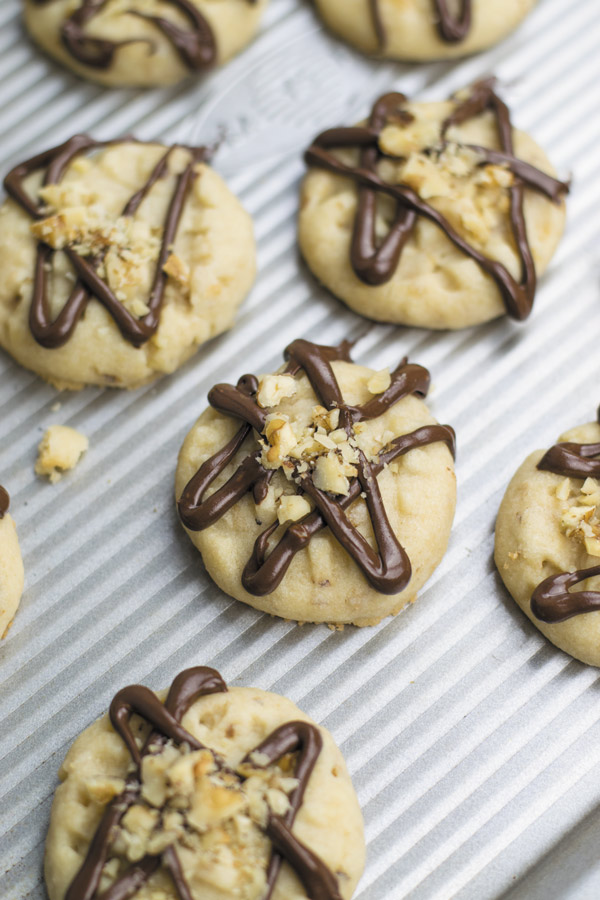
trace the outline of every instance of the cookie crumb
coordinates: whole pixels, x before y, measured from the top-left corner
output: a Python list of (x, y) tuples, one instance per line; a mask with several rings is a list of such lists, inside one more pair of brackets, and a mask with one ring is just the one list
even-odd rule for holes
[(59, 469), (64, 471), (72, 469), (76, 466), (83, 453), (87, 451), (89, 444), (87, 437), (69, 426), (52, 425), (46, 431), (38, 447), (38, 458), (35, 465), (35, 473), (42, 476), (47, 475), (51, 483), (56, 483), (61, 477)]

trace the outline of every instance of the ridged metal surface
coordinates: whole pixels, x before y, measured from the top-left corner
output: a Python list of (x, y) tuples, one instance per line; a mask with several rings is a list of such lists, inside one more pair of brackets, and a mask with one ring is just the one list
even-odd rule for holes
[[(212, 342), (178, 373), (131, 394), (97, 390), (60, 394), (0, 354), (0, 480), (10, 491), (26, 567), (26, 592), (10, 635), (0, 648), (1, 898), (44, 898), (41, 866), (45, 833), (58, 767), (71, 741), (106, 708), (117, 687), (136, 681), (163, 688), (186, 665), (202, 663), (218, 666), (228, 681), (284, 692), (332, 731), (346, 756), (365, 815), (369, 854), (359, 899), (597, 898), (600, 894), (597, 811), (600, 800), (600, 680), (596, 670), (576, 663), (544, 641), (508, 598), (492, 565), (493, 525), (498, 504), (511, 473), (530, 450), (551, 444), (563, 429), (593, 418), (599, 392), (600, 292), (600, 115), (600, 6), (597, 0), (543, 0), (513, 38), (488, 52), (459, 63), (412, 66), (370, 64), (322, 33), (309, 6), (297, 0), (273, 0), (260, 39), (229, 66), (199, 84), (145, 93), (103, 90), (70, 77), (36, 51), (21, 31), (18, 0), (0, 3), (0, 104), (2, 173), (19, 158), (86, 129), (101, 137), (132, 131), (145, 138), (187, 139), (228, 122), (228, 139), (220, 163), (257, 224), (260, 277), (232, 332)], [(317, 287), (299, 261), (294, 238), (302, 136), (364, 112), (387, 78), (408, 93), (437, 98), (492, 70), (502, 79), (518, 125), (532, 132), (562, 172), (574, 172), (567, 233), (538, 293), (533, 316), (524, 326), (502, 321), (450, 335), (372, 325), (356, 347), (359, 360), (381, 367), (407, 354), (433, 371), (433, 414), (457, 429), (459, 501), (449, 552), (414, 607), (377, 627), (340, 633), (271, 619), (227, 598), (210, 582), (173, 512), (173, 476), (177, 451), (214, 382), (278, 365), (282, 348), (297, 334), (326, 342), (361, 333), (366, 324)], [(44, 428), (53, 422), (75, 426), (90, 438), (90, 451), (76, 471), (51, 488), (32, 474), (37, 443)], [(273, 131), (277, 153), (261, 159), (265, 122)]]

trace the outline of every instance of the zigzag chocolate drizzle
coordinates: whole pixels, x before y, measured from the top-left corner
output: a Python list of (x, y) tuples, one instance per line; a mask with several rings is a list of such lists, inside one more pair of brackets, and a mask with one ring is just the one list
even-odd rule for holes
[[(280, 584), (296, 554), (307, 546), (313, 536), (325, 527), (329, 528), (375, 589), (384, 594), (397, 594), (405, 588), (411, 578), (411, 565), (388, 520), (376, 476), (392, 461), (414, 448), (442, 441), (455, 454), (455, 434), (449, 426), (429, 425), (395, 439), (379, 455), (377, 462), (371, 462), (359, 450), (358, 476), (351, 480), (348, 494), (339, 499), (317, 488), (310, 473), (296, 472), (296, 487), (313, 501), (315, 509), (303, 519), (289, 526), (274, 549), (267, 555), (269, 540), (280, 525), (277, 520), (257, 538), (252, 555), (243, 571), (242, 584), (249, 593), (260, 596), (270, 593)], [(203, 464), (186, 486), (178, 503), (179, 515), (186, 528), (196, 532), (210, 527), (252, 489), (256, 504), (264, 498), (274, 471), (262, 467), (259, 450), (248, 455), (225, 484), (206, 498), (208, 488), (235, 456), (253, 429), (260, 434), (264, 428), (266, 413), (257, 403), (258, 382), (254, 375), (244, 375), (236, 386), (218, 385), (209, 392), (209, 402), (215, 409), (244, 421), (239, 430), (223, 448)], [(296, 340), (286, 348), (287, 374), (295, 375), (303, 368), (322, 405), (328, 410), (340, 409), (339, 425), (350, 437), (355, 423), (378, 417), (402, 398), (414, 393), (426, 396), (431, 378), (427, 370), (404, 359), (391, 374), (391, 383), (387, 390), (361, 406), (351, 406), (345, 402), (331, 365), (336, 359), (351, 362), (349, 342), (345, 341), (336, 347), (321, 346), (304, 340)], [(374, 551), (359, 531), (351, 523), (344, 512), (361, 494), (365, 495), (378, 550)]]
[[(208, 749), (180, 725), (181, 718), (197, 699), (212, 693), (227, 692), (227, 686), (217, 671), (207, 667), (195, 667), (182, 672), (173, 681), (164, 705), (149, 688), (139, 685), (128, 686), (116, 694), (110, 706), (110, 718), (113, 726), (126, 745), (137, 770), (127, 779), (125, 790), (108, 805), (88, 849), (86, 857), (65, 895), (65, 900), (130, 900), (160, 866), (169, 872), (180, 900), (193, 900), (174, 844), (156, 856), (147, 855), (134, 864), (99, 897), (98, 891), (103, 868), (107, 861), (116, 830), (127, 809), (140, 799), (141, 764), (144, 756), (159, 753), (166, 742), (185, 743), (193, 750)], [(291, 865), (304, 885), (311, 900), (342, 900), (335, 876), (316, 855), (293, 835), (291, 830), (313, 770), (322, 748), (322, 738), (317, 727), (303, 721), (293, 721), (284, 724), (271, 733), (244, 761), (259, 769), (275, 763), (287, 754), (298, 753), (294, 773), (299, 784), (289, 797), (290, 807), (284, 818), (271, 813), (264, 830), (274, 845), (266, 874), (267, 891), (263, 900), (270, 900), (283, 859)], [(130, 726), (130, 718), (134, 713), (152, 724), (152, 729), (143, 747), (139, 749)], [(217, 767), (243, 781), (245, 776), (226, 767), (218, 755), (212, 753)], [(259, 766), (251, 759), (257, 751), (268, 760)]]
[[(458, 43), (464, 40), (470, 31), (472, 18), (471, 0), (462, 0), (460, 12), (455, 18), (448, 9), (447, 0), (432, 0), (437, 17), (437, 28), (440, 38), (448, 43)], [(385, 48), (387, 37), (380, 10), (379, 0), (369, 0), (373, 24), (380, 50)]]
[[(580, 614), (600, 610), (600, 591), (578, 591), (570, 594), (569, 588), (582, 581), (600, 574), (600, 565), (571, 573), (561, 573), (546, 578), (534, 591), (531, 598), (531, 609), (536, 618), (548, 623), (557, 623)], [(556, 474), (577, 478), (600, 477), (600, 443), (583, 444), (572, 442), (563, 442), (555, 445), (548, 450), (537, 465), (538, 470), (550, 471)], [(596, 419), (600, 424), (600, 408)]]
[[(375, 102), (367, 126), (335, 128), (319, 134), (304, 155), (307, 164), (353, 179), (358, 184), (358, 200), (350, 256), (352, 266), (358, 278), (368, 285), (379, 285), (391, 279), (400, 260), (402, 251), (420, 215), (437, 225), (457, 248), (474, 261), (497, 283), (509, 316), (519, 320), (527, 318), (532, 308), (536, 287), (536, 272), (527, 234), (523, 211), (524, 189), (526, 185), (556, 202), (569, 186), (514, 156), (510, 112), (495, 92), (493, 78), (475, 84), (469, 97), (457, 103), (456, 108), (441, 126), (439, 145), (424, 152), (434, 152), (444, 148), (448, 129), (490, 110), (495, 116), (501, 147), (500, 151), (473, 145), (464, 145), (481, 156), (481, 164), (498, 164), (506, 166), (513, 173), (514, 182), (510, 189), (510, 222), (521, 265), (521, 280), (514, 279), (504, 265), (480, 252), (456, 231), (444, 216), (424, 200), (408, 185), (387, 183), (377, 174), (377, 165), (385, 155), (379, 147), (379, 135), (388, 122), (411, 122), (413, 117), (404, 107), (408, 100), (403, 94), (388, 93)], [(377, 197), (381, 193), (396, 200), (396, 217), (385, 240), (378, 242), (375, 227)], [(360, 160), (358, 166), (349, 166), (340, 161), (330, 150), (344, 147), (360, 148)]]
[[(123, 14), (133, 15), (153, 23), (171, 43), (186, 66), (192, 71), (199, 71), (215, 64), (217, 53), (216, 41), (210, 24), (192, 0), (164, 0), (180, 11), (189, 22), (190, 29), (182, 28), (164, 17), (148, 15), (132, 8), (124, 10)], [(154, 50), (153, 42), (145, 38), (138, 38), (116, 41), (86, 36), (85, 28), (94, 17), (100, 13), (110, 0), (81, 0), (81, 5), (63, 22), (60, 32), (62, 43), (70, 54), (82, 64), (99, 69), (108, 69), (112, 65), (116, 51), (123, 46), (134, 43), (145, 43), (150, 45), (150, 53)], [(45, 5), (55, 0), (33, 0), (38, 5)], [(252, 5), (257, 0), (244, 0)]]
[(0, 485), (0, 518), (1, 520), (8, 511), (10, 504), (10, 498), (8, 493), (5, 488)]
[[(147, 301), (149, 312), (142, 318), (135, 318), (117, 298), (107, 283), (98, 274), (97, 269), (106, 254), (84, 257), (67, 245), (62, 251), (56, 251), (42, 241), (38, 241), (35, 269), (33, 293), (29, 317), (30, 330), (36, 341), (50, 350), (66, 344), (74, 332), (90, 299), (94, 297), (102, 303), (114, 320), (124, 338), (136, 347), (141, 346), (157, 332), (168, 276), (162, 269), (170, 253), (191, 187), (196, 177), (195, 166), (209, 156), (207, 148), (185, 148), (190, 155), (190, 162), (178, 177), (163, 227), (162, 241), (150, 295)], [(23, 182), (32, 173), (45, 169), (43, 185), (60, 183), (71, 162), (80, 154), (114, 145), (120, 141), (96, 141), (86, 135), (76, 135), (62, 145), (42, 153), (18, 165), (5, 177), (4, 186), (8, 194), (34, 219), (44, 219), (45, 211), (25, 190)], [(77, 281), (66, 302), (53, 322), (47, 295), (49, 271), (55, 252), (64, 252), (77, 274)], [(144, 185), (132, 196), (122, 211), (122, 216), (133, 217), (157, 181), (167, 175), (169, 155), (180, 145), (173, 145), (161, 158)], [(142, 143), (128, 137), (127, 142)]]

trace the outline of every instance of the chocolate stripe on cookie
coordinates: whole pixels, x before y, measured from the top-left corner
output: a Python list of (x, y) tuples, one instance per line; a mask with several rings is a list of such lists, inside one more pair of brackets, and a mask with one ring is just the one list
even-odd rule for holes
[(10, 498), (8, 493), (5, 488), (0, 485), (0, 518), (1, 520), (8, 511), (10, 504)]
[[(192, 0), (164, 0), (179, 11), (189, 23), (190, 29), (183, 28), (163, 17), (146, 14), (133, 8), (123, 10), (121, 14), (135, 16), (147, 20), (157, 27), (173, 46), (188, 69), (197, 72), (214, 64), (217, 56), (217, 46), (211, 26)], [(85, 33), (85, 28), (104, 8), (111, 0), (82, 0), (81, 4), (61, 25), (61, 39), (66, 49), (77, 61), (92, 68), (107, 69), (112, 65), (116, 51), (123, 46), (135, 43), (148, 43), (150, 53), (156, 49), (152, 41), (145, 38), (135, 38), (117, 41), (91, 37)], [(33, 0), (37, 5), (45, 5), (55, 0)], [(245, 0), (246, 3), (254, 4), (257, 0)]]
[[(289, 798), (290, 808), (284, 817), (271, 816), (266, 831), (278, 851), (272, 854), (267, 871), (267, 892), (263, 900), (270, 900), (281, 865), (282, 857), (294, 864), (289, 858), (289, 852), (292, 841), (297, 841), (290, 833), (297, 813), (302, 803), (307, 785), (322, 748), (322, 740), (319, 730), (309, 723), (300, 721), (294, 721), (280, 726), (253, 751), (245, 757), (245, 762), (251, 762), (252, 753), (257, 753), (269, 759), (263, 768), (278, 761), (287, 754), (297, 752), (299, 753), (295, 768), (295, 776), (300, 783)], [(307, 883), (302, 873), (310, 877), (316, 868), (317, 880), (329, 891), (335, 888), (335, 893), (309, 892), (310, 897), (338, 897), (336, 882), (330, 883), (331, 873), (315, 855), (303, 845), (297, 860), (302, 860), (299, 873), (306, 887)], [(310, 887), (315, 887), (309, 879)]]
[[(181, 726), (180, 720), (192, 704), (202, 696), (227, 691), (227, 686), (217, 671), (207, 667), (195, 667), (180, 673), (173, 682), (164, 705), (147, 687), (135, 685), (124, 688), (115, 695), (110, 708), (111, 723), (128, 748), (136, 770), (127, 780), (125, 789), (107, 807), (88, 849), (86, 857), (65, 895), (65, 900), (97, 900), (100, 882), (117, 827), (130, 807), (140, 801), (142, 760), (144, 756), (159, 754), (168, 740), (186, 744), (193, 750), (208, 749)], [(288, 754), (297, 754), (293, 774), (299, 783), (290, 797), (290, 808), (283, 818), (270, 813), (263, 831), (272, 840), (273, 848), (267, 871), (267, 891), (264, 900), (271, 899), (283, 857), (292, 866), (313, 900), (342, 900), (335, 876), (319, 858), (292, 834), (291, 829), (322, 747), (322, 739), (318, 729), (308, 722), (294, 721), (281, 725), (241, 762), (256, 769), (272, 765)], [(134, 897), (159, 866), (169, 873), (180, 900), (193, 900), (174, 843), (170, 845), (156, 856), (147, 855), (129, 867), (101, 896), (101, 900), (122, 900)], [(151, 732), (140, 751), (130, 725), (130, 718), (134, 713), (152, 724)], [(218, 755), (211, 751), (218, 769), (243, 782), (246, 776), (225, 766)], [(261, 764), (254, 762), (254, 754), (260, 754)]]
[[(379, 148), (379, 137), (386, 124), (407, 116), (405, 95), (394, 93), (384, 95), (374, 104), (367, 127), (330, 129), (320, 134), (305, 153), (306, 165), (323, 169), (355, 180), (358, 186), (358, 200), (350, 256), (353, 269), (359, 279), (368, 285), (379, 285), (391, 279), (399, 263), (404, 246), (414, 230), (418, 217), (422, 216), (437, 225), (457, 248), (474, 261), (496, 282), (508, 314), (519, 321), (527, 318), (532, 309), (536, 287), (536, 272), (527, 234), (523, 208), (525, 186), (542, 193), (555, 203), (570, 187), (514, 156), (510, 112), (495, 92), (493, 78), (475, 84), (468, 98), (457, 102), (455, 110), (441, 125), (438, 144), (423, 151), (433, 155), (445, 149), (447, 131), (489, 110), (494, 115), (501, 146), (500, 151), (469, 145), (460, 145), (481, 154), (481, 165), (492, 163), (508, 166), (514, 177), (514, 184), (509, 188), (511, 227), (521, 266), (521, 277), (517, 281), (503, 264), (481, 253), (452, 227), (446, 218), (407, 185), (387, 183), (377, 174), (377, 165), (385, 154)], [(397, 203), (395, 220), (383, 241), (378, 240), (375, 225), (377, 197), (381, 194), (389, 196)], [(359, 163), (356, 167), (343, 163), (329, 150), (343, 147), (353, 147), (361, 150)]]
[(600, 610), (600, 591), (578, 591), (571, 593), (569, 588), (589, 578), (600, 575), (600, 566), (596, 566), (571, 573), (561, 573), (546, 578), (534, 591), (531, 598), (531, 610), (536, 618), (550, 624), (559, 623), (577, 615)]
[[(405, 588), (411, 577), (410, 560), (391, 527), (376, 477), (389, 463), (412, 449), (443, 441), (454, 455), (455, 435), (450, 426), (430, 425), (394, 439), (378, 456), (377, 461), (369, 461), (362, 451), (358, 451), (357, 476), (350, 481), (347, 495), (339, 499), (316, 487), (311, 473), (301, 471), (296, 464), (293, 474), (298, 491), (309, 496), (316, 508), (301, 520), (289, 526), (275, 547), (267, 554), (269, 541), (279, 526), (277, 520), (257, 538), (252, 555), (243, 571), (242, 584), (249, 593), (260, 596), (273, 592), (283, 579), (296, 553), (305, 548), (316, 533), (327, 526), (376, 590), (385, 594), (397, 594)], [(253, 429), (260, 435), (267, 417), (257, 401), (258, 380), (247, 374), (238, 382), (237, 389), (230, 385), (218, 385), (209, 392), (209, 401), (213, 407), (244, 422), (232, 439), (217, 453), (205, 461), (186, 486), (178, 503), (179, 515), (185, 527), (192, 531), (200, 531), (212, 526), (251, 489), (258, 504), (264, 497), (274, 470), (263, 467), (260, 450), (249, 453), (226, 483), (205, 499), (207, 490), (235, 456)], [(334, 360), (350, 361), (350, 344), (345, 341), (337, 347), (326, 347), (299, 339), (286, 348), (287, 374), (295, 375), (304, 370), (316, 395), (326, 410), (339, 410), (339, 426), (352, 439), (354, 424), (378, 417), (409, 394), (427, 395), (430, 378), (427, 370), (404, 359), (391, 374), (391, 383), (384, 392), (361, 406), (351, 406), (345, 402), (331, 365)], [(375, 552), (344, 512), (361, 494), (365, 497), (377, 545)]]
[[(595, 477), (600, 477), (600, 458), (600, 443), (594, 443), (584, 444), (572, 442), (563, 442), (555, 445), (548, 450), (537, 465), (538, 470), (550, 471), (556, 474), (578, 478)], [(600, 425), (600, 407), (597, 412), (597, 421)]]
[[(62, 250), (56, 250), (39, 240), (37, 246), (33, 293), (29, 317), (30, 330), (36, 341), (47, 349), (54, 349), (65, 344), (73, 334), (90, 299), (94, 297), (104, 305), (126, 340), (138, 348), (157, 332), (168, 276), (163, 268), (170, 254), (192, 185), (197, 175), (196, 165), (209, 157), (205, 147), (192, 148), (173, 145), (161, 158), (147, 180), (125, 205), (122, 213), (123, 217), (133, 217), (142, 202), (159, 180), (168, 176), (169, 155), (176, 149), (182, 149), (190, 153), (190, 160), (181, 174), (177, 176), (174, 190), (163, 225), (162, 239), (153, 282), (146, 304), (149, 310), (141, 319), (134, 316), (117, 298), (108, 284), (97, 272), (105, 258), (108, 248), (86, 257), (68, 245)], [(98, 142), (85, 135), (76, 135), (64, 144), (36, 156), (16, 166), (5, 178), (4, 186), (8, 194), (36, 221), (45, 217), (44, 207), (36, 203), (24, 189), (24, 180), (36, 171), (45, 170), (43, 186), (60, 183), (69, 166), (77, 156), (121, 143), (117, 141)], [(65, 253), (77, 275), (76, 284), (58, 315), (52, 321), (47, 292), (52, 259), (57, 251)], [(128, 137), (127, 142), (140, 143)]]
[[(471, 27), (472, 17), (471, 0), (461, 0), (461, 6), (458, 15), (454, 16), (450, 11), (446, 0), (432, 0), (437, 19), (437, 29), (440, 37), (447, 43), (459, 43), (467, 37)], [(386, 47), (387, 36), (380, 9), (380, 0), (369, 0), (372, 20), (378, 43), (380, 49), (382, 50)]]

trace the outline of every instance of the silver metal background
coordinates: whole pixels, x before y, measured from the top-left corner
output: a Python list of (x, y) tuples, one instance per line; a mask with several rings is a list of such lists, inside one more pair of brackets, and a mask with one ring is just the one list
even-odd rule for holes
[[(182, 667), (200, 662), (217, 666), (228, 680), (284, 692), (333, 732), (347, 759), (365, 815), (369, 854), (359, 900), (390, 898), (597, 898), (600, 894), (600, 680), (597, 670), (576, 663), (544, 641), (508, 598), (491, 564), (494, 518), (506, 482), (527, 452), (551, 444), (561, 430), (594, 417), (598, 391), (600, 203), (600, 3), (596, 0), (543, 0), (514, 36), (489, 52), (459, 63), (412, 66), (370, 64), (321, 32), (310, 8), (299, 0), (273, 0), (260, 38), (232, 64), (199, 84), (143, 93), (103, 90), (74, 79), (40, 55), (21, 32), (18, 0), (0, 0), (0, 153), (3, 174), (10, 163), (86, 129), (101, 137), (133, 130), (142, 138), (189, 139), (203, 120), (205, 135), (229, 122), (228, 142), (218, 162), (256, 221), (261, 275), (232, 332), (207, 346), (179, 372), (135, 393), (90, 390), (60, 395), (61, 409), (52, 413), (57, 392), (0, 354), (0, 479), (10, 491), (26, 567), (26, 590), (14, 626), (0, 648), (2, 861), (0, 896), (8, 900), (45, 897), (41, 869), (44, 836), (59, 763), (78, 732), (104, 711), (117, 687), (136, 681), (163, 688)], [(380, 367), (407, 353), (433, 370), (432, 411), (458, 430), (459, 503), (449, 553), (414, 607), (375, 628), (334, 633), (320, 626), (297, 627), (260, 614), (224, 596), (209, 580), (176, 519), (172, 493), (176, 453), (214, 382), (277, 365), (284, 345), (298, 335), (333, 343), (366, 324), (318, 288), (299, 261), (294, 240), (301, 143), (324, 125), (345, 122), (393, 80), (407, 93), (436, 98), (492, 70), (503, 80), (518, 124), (532, 132), (562, 171), (575, 173), (567, 234), (540, 288), (532, 318), (522, 327), (506, 320), (451, 335), (373, 325), (356, 349), (360, 360)], [(52, 422), (73, 425), (90, 437), (90, 451), (77, 469), (53, 488), (34, 477), (33, 465), (41, 432)], [(266, 125), (278, 154), (261, 159)]]

